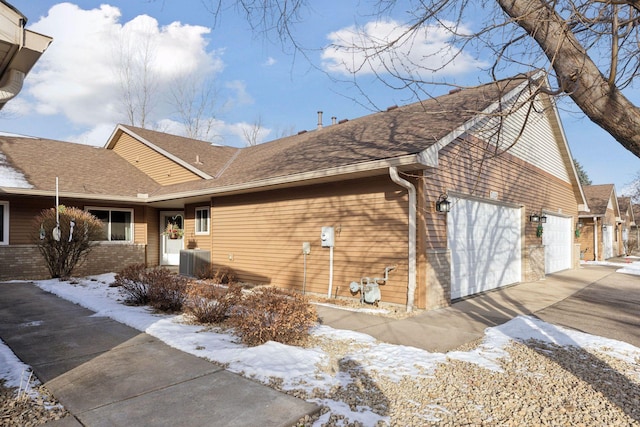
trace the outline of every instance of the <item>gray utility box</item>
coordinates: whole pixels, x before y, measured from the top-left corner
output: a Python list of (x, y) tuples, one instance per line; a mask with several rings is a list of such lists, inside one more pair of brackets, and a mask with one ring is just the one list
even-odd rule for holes
[(210, 251), (195, 249), (189, 249), (185, 250), (180, 250), (179, 271), (180, 275), (195, 277), (201, 272), (209, 269), (211, 256)]

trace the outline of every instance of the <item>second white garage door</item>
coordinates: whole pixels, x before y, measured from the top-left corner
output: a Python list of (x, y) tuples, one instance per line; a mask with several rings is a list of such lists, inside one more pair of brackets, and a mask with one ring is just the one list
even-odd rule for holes
[(573, 236), (572, 227), (572, 219), (555, 215), (546, 214), (547, 219), (545, 224), (543, 224), (543, 241), (545, 256), (545, 273), (548, 274), (571, 268)]
[(447, 221), (447, 239), (451, 254), (451, 298), (455, 299), (521, 281), (521, 214), (519, 208), (455, 197)]

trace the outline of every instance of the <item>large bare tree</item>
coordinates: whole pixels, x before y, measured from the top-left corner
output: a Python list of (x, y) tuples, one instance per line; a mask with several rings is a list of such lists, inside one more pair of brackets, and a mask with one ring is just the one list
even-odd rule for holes
[[(363, 32), (361, 37), (333, 42), (333, 49), (348, 52), (361, 59), (361, 63), (349, 65), (357, 86), (357, 75), (366, 69), (390, 87), (412, 92), (418, 98), (432, 95), (434, 84), (453, 84), (438, 73), (470, 53), (485, 63), (484, 69), (495, 79), (520, 72), (542, 71), (551, 85), (539, 85), (537, 90), (556, 96), (568, 96), (587, 117), (606, 131), (636, 156), (640, 157), (640, 109), (625, 93), (625, 89), (631, 88), (640, 73), (640, 0), (499, 0), (484, 2), (474, 2), (467, 0), (379, 0), (372, 5), (359, 4), (367, 9), (360, 15), (380, 20), (393, 16), (405, 16), (402, 22), (393, 21), (396, 29), (388, 37), (372, 38)], [(296, 24), (312, 12), (309, 0), (208, 0), (209, 9), (217, 19), (230, 6), (243, 12), (254, 30), (275, 34), (304, 54), (304, 49), (297, 43)], [(439, 50), (426, 53), (418, 60), (410, 53), (418, 38), (435, 34), (436, 29), (447, 33), (448, 38)]]

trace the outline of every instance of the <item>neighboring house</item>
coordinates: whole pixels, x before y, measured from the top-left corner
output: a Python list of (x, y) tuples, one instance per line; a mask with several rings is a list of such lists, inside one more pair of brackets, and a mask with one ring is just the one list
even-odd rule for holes
[(587, 261), (604, 260), (624, 254), (622, 243), (622, 221), (614, 184), (598, 185), (584, 186), (583, 190), (590, 210), (589, 212), (580, 211), (579, 216), (580, 221), (578, 227), (580, 235), (579, 240), (582, 259)]
[(632, 226), (635, 225), (635, 218), (630, 197), (618, 197), (618, 204), (620, 212), (620, 220), (621, 218), (620, 230), (621, 236), (619, 252), (624, 255), (630, 255), (633, 248), (632, 241)]
[(36, 33), (25, 28), (27, 18), (16, 9), (4, 0), (0, 0), (0, 38), (0, 110), (10, 100), (18, 94), (22, 88), (25, 77), (52, 41), (50, 37)]
[[(112, 270), (132, 262), (144, 262), (148, 265), (176, 265), (195, 253), (215, 265), (232, 267), (241, 281), (266, 284), (336, 297), (353, 297), (348, 284), (382, 276), (393, 267), (381, 289), (382, 302), (429, 309), (450, 305), (451, 300), (522, 281), (535, 281), (550, 273), (576, 267), (580, 256), (574, 235), (579, 210), (588, 210), (555, 106), (547, 95), (538, 95), (533, 106), (516, 109), (520, 101), (530, 95), (528, 78), (516, 78), (449, 93), (434, 99), (365, 116), (247, 148), (226, 147), (119, 124), (103, 149), (29, 138), (0, 137), (0, 151), (16, 177), (14, 185), (0, 187), (0, 204), (5, 209), (5, 235), (0, 246), (0, 262), (5, 266), (0, 279), (32, 275), (25, 264), (36, 265), (39, 257), (29, 239), (31, 217), (54, 203), (56, 175), (59, 179), (61, 203), (91, 210), (102, 218), (110, 231), (79, 274)], [(162, 233), (174, 225), (181, 233)], [(449, 202), (450, 213), (439, 210)], [(542, 216), (547, 222), (532, 222)]]
[(632, 204), (632, 209), (634, 220), (635, 221), (631, 224), (630, 241), (629, 245), (631, 249), (631, 253), (637, 253), (640, 249), (640, 204)]

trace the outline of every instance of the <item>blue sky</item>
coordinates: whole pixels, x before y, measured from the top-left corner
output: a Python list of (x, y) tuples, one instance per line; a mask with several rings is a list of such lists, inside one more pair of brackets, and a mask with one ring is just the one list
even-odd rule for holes
[[(214, 126), (215, 142), (237, 146), (244, 146), (243, 131), (258, 123), (262, 126), (261, 139), (266, 141), (305, 129), (315, 129), (318, 109), (324, 111), (324, 125), (329, 124), (332, 116), (351, 119), (371, 113), (373, 106), (345, 80), (350, 79), (341, 67), (341, 53), (324, 49), (334, 37), (345, 36), (345, 30), (356, 23), (364, 28), (374, 20), (365, 14), (367, 1), (361, 1), (359, 15), (353, 2), (334, 0), (317, 3), (302, 16), (303, 24), (296, 27), (296, 40), (305, 47), (308, 58), (281, 45), (273, 35), (267, 38), (252, 31), (246, 20), (232, 9), (224, 12), (216, 25), (201, 1), (143, 0), (95, 1), (89, 0), (66, 3), (46, 0), (24, 1), (14, 0), (12, 4), (28, 17), (28, 28), (52, 36), (54, 41), (30, 74), (20, 95), (7, 105), (0, 116), (0, 131), (98, 145), (104, 144), (117, 123), (126, 122), (118, 102), (114, 60), (128, 34), (153, 34), (157, 84), (151, 128), (177, 133), (175, 107), (169, 104), (170, 88), (181, 82), (206, 76), (212, 81), (217, 93)], [(566, 106), (561, 104), (561, 117), (573, 156), (581, 163), (595, 184), (615, 183), (619, 196), (640, 171), (640, 160), (614, 141), (612, 137), (579, 114), (564, 111)], [(359, 77), (368, 97), (379, 108), (408, 103), (410, 95), (387, 87), (375, 81), (369, 73)], [(448, 68), (441, 77), (463, 84), (488, 81), (487, 75), (476, 71), (479, 60), (464, 56), (453, 68)], [(431, 32), (429, 41), (418, 41), (419, 47), (426, 50), (439, 33)], [(640, 103), (640, 93), (637, 89), (627, 94)], [(391, 19), (406, 19), (401, 10)]]

